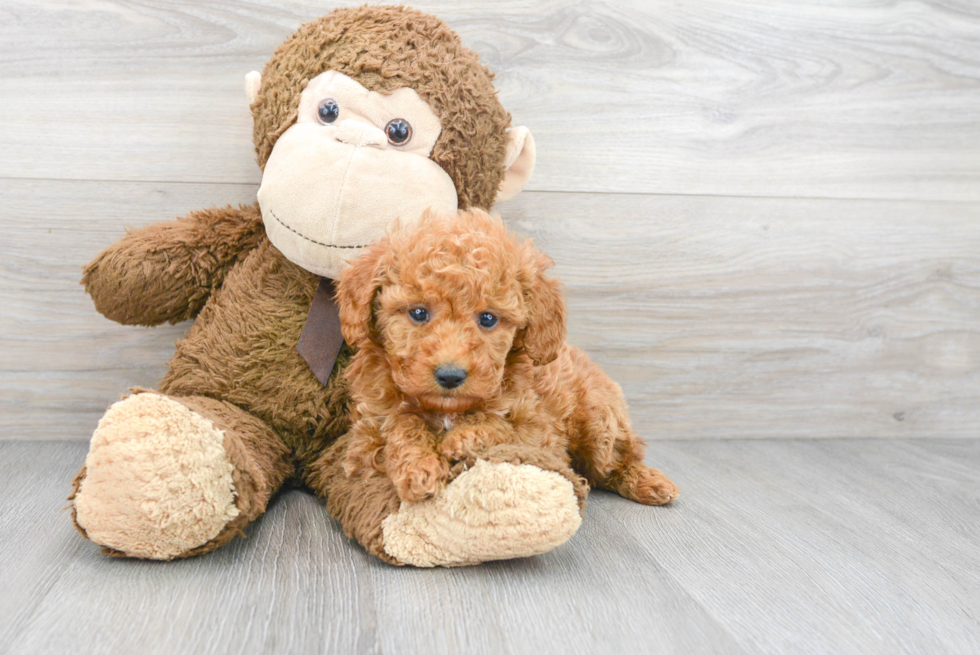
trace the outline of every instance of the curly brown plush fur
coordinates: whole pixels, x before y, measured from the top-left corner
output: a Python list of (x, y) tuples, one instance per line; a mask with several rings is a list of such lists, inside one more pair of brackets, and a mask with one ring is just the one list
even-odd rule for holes
[[(643, 465), (644, 442), (631, 431), (622, 390), (580, 351), (565, 343), (565, 305), (557, 282), (544, 276), (552, 261), (529, 242), (519, 243), (499, 220), (478, 209), (447, 217), (427, 213), (415, 229), (394, 228), (388, 237), (370, 248), (342, 276), (337, 291), (344, 337), (357, 349), (346, 372), (354, 404), (351, 434), (343, 469), (349, 477), (388, 476), (403, 501), (415, 502), (435, 495), (449, 479), (453, 464), (484, 457), (494, 447), (512, 445), (558, 454), (593, 484), (646, 504), (666, 504), (678, 496), (677, 487), (661, 472)], [(437, 379), (446, 366), (466, 374), (462, 382), (449, 388)]]
[[(234, 467), (237, 518), (209, 542), (184, 552), (141, 555), (170, 559), (209, 551), (227, 542), (264, 511), (267, 501), (291, 475), (328, 499), (329, 510), (374, 553), (385, 558), (379, 536), (382, 520), (399, 506), (393, 488), (363, 480), (347, 480), (325, 452), (333, 444), (340, 448), (349, 423), (347, 382), (341, 374), (351, 354), (344, 349), (326, 386), (318, 382), (296, 348), (319, 278), (287, 260), (268, 240), (257, 205), (199, 210), (179, 220), (133, 230), (86, 265), (82, 281), (101, 314), (124, 324), (151, 325), (197, 318), (172, 359), (158, 390), (226, 434), (224, 448)], [(461, 206), (491, 206), (503, 173), (506, 139), (510, 118), (497, 99), (490, 73), (442, 20), (405, 7), (365, 7), (337, 10), (302, 26), (278, 48), (266, 67), (258, 97), (251, 106), (258, 163), (263, 167), (278, 137), (296, 120), (298, 98), (307, 80), (329, 69), (342, 72), (372, 90), (388, 92), (412, 86), (440, 117), (442, 130), (431, 156), (453, 179)], [(76, 478), (74, 500), (84, 497), (87, 471), (84, 467)], [(148, 464), (154, 483), (165, 489), (166, 481)], [(134, 487), (123, 492), (139, 495)]]

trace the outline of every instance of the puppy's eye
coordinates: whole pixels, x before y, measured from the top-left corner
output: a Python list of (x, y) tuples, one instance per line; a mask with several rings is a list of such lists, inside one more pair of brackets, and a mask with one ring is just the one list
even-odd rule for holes
[(390, 121), (386, 125), (385, 130), (389, 143), (396, 146), (400, 146), (405, 144), (411, 139), (412, 133), (412, 129), (410, 124), (406, 120), (398, 118)]
[(478, 321), (481, 327), (488, 329), (492, 329), (498, 324), (499, 320), (497, 316), (493, 314), (488, 312), (483, 312), (478, 317)]
[(339, 115), (339, 106), (334, 99), (325, 99), (318, 105), (317, 116), (318, 120), (323, 124), (331, 124), (335, 122)]
[(428, 322), (429, 318), (429, 314), (427, 310), (423, 308), (416, 307), (408, 310), (409, 317), (415, 322), (421, 324)]

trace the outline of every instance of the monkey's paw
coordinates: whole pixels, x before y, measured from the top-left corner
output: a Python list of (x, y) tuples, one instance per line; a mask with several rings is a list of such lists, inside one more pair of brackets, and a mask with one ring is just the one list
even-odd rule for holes
[(72, 497), (74, 517), (77, 525), (88, 538), (113, 553), (134, 557), (166, 560), (181, 556), (215, 537), (239, 512), (232, 475), (233, 467), (223, 447), (223, 433), (211, 421), (168, 397), (153, 393), (141, 393), (112, 404), (93, 435), (85, 467), (76, 480), (76, 490)]
[(582, 521), (574, 486), (568, 479), (557, 473), (526, 464), (492, 463), (481, 460), (453, 480), (441, 493), (431, 499), (416, 503), (403, 503), (400, 509), (383, 521), (383, 545), (386, 552), (400, 563), (421, 567), (470, 565), (487, 561), (532, 556), (550, 551), (568, 540), (577, 530)]

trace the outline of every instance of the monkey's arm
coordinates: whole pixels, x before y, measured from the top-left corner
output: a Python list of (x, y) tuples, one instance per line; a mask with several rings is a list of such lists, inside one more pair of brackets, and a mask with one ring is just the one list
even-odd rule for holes
[(236, 207), (211, 208), (193, 212), (177, 220), (154, 224), (128, 232), (126, 236), (107, 248), (83, 268), (82, 282), (99, 312), (112, 320), (129, 325), (158, 325), (166, 322), (175, 323), (194, 317), (202, 308), (213, 291), (221, 285), (228, 270), (259, 244), (265, 232), (257, 205)]

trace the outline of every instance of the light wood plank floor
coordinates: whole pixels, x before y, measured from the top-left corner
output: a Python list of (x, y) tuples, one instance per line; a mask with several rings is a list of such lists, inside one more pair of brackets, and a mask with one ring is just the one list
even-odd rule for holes
[(460, 569), (412, 570), (385, 566), (348, 541), (314, 498), (297, 490), (281, 495), (247, 538), (201, 558), (167, 564), (106, 558), (74, 531), (63, 508), (67, 482), (84, 457), (85, 443), (0, 442), (0, 541), (4, 546), (0, 600), (0, 651), (7, 653), (442, 653), (800, 653), (923, 654), (980, 652), (980, 527), (978, 523), (980, 440), (728, 440), (655, 443), (648, 460), (674, 475), (685, 495), (668, 508), (643, 507), (602, 491), (592, 494), (582, 528), (570, 542), (545, 556)]

